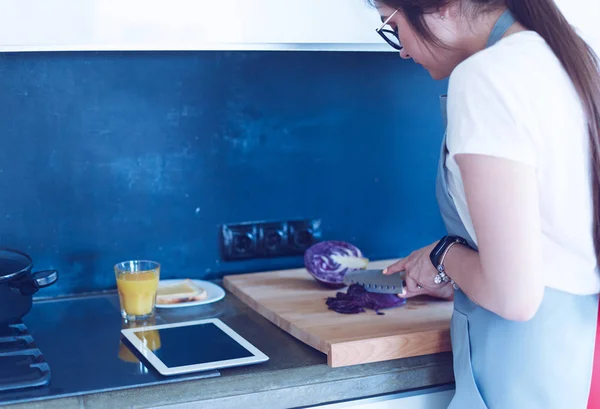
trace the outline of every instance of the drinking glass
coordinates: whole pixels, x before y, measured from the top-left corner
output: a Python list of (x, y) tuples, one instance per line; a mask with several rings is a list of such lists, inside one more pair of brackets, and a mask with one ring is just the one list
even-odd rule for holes
[(145, 320), (154, 317), (156, 297), (160, 275), (160, 264), (154, 261), (140, 260), (132, 260), (119, 263), (114, 266), (120, 303), (122, 317), (127, 320), (133, 321), (140, 320)]

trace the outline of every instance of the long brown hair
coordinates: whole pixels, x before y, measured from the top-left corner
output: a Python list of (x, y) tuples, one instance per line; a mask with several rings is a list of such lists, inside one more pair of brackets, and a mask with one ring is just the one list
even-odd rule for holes
[(587, 117), (590, 144), (593, 200), (593, 235), (597, 262), (600, 263), (600, 70), (598, 58), (589, 45), (579, 36), (560, 11), (553, 0), (368, 0), (371, 4), (382, 3), (392, 8), (401, 10), (415, 30), (427, 42), (442, 45), (429, 29), (423, 17), (430, 10), (438, 10), (452, 1), (467, 1), (477, 8), (484, 10), (507, 6), (517, 21), (530, 30), (537, 32), (547, 43), (561, 62), (577, 90)]

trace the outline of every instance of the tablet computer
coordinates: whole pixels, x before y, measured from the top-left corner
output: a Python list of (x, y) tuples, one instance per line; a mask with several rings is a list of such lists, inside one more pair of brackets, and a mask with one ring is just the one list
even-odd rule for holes
[(122, 329), (121, 333), (160, 374), (167, 375), (172, 375), (260, 363), (270, 359), (219, 319), (208, 319), (150, 326), (146, 327)]

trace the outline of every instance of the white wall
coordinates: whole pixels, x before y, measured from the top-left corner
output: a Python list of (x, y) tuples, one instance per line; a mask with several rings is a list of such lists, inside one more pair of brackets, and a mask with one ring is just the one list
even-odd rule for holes
[(555, 0), (555, 2), (572, 25), (575, 26), (587, 34), (600, 38), (600, 0)]

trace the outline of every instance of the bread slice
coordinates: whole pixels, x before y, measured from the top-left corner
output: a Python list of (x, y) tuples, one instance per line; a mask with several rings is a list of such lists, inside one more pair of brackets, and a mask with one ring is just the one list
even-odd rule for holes
[(156, 298), (156, 303), (160, 305), (176, 304), (188, 302), (199, 301), (206, 299), (208, 295), (205, 289), (197, 285), (190, 279), (187, 279), (180, 283), (171, 285), (159, 286)]

